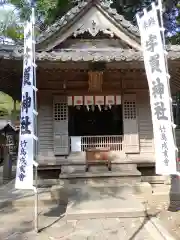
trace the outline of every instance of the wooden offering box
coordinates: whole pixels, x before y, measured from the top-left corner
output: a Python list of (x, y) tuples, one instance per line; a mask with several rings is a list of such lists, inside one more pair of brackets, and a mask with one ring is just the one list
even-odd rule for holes
[(110, 148), (88, 148), (90, 149), (86, 149), (86, 173), (89, 169), (90, 164), (91, 165), (100, 164), (105, 164), (108, 168), (109, 171), (111, 171), (111, 162), (109, 157), (110, 153)]

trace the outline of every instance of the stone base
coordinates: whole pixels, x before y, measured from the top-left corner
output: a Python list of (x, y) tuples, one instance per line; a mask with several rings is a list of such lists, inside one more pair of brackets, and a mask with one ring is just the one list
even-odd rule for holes
[(142, 202), (148, 202), (152, 201), (152, 197), (153, 191), (152, 187), (149, 183), (145, 182), (140, 182), (142, 183), (136, 183), (135, 187), (134, 185), (135, 195), (140, 199), (141, 199)]
[(141, 202), (133, 195), (134, 191), (132, 187), (127, 185), (122, 186), (112, 187), (89, 187), (85, 186), (80, 188), (72, 189), (69, 191), (69, 195), (67, 208), (65, 217), (68, 219), (83, 219), (109, 217), (113, 218), (120, 217), (141, 217), (146, 215), (145, 209)]
[(85, 165), (76, 165), (62, 166), (62, 170), (60, 176), (59, 174), (60, 181), (67, 180), (68, 180), (69, 184), (71, 185), (75, 185), (78, 187), (79, 184), (84, 184), (88, 186), (115, 186), (125, 184), (130, 184), (132, 185), (138, 182), (141, 182), (141, 174), (137, 169), (136, 164), (112, 164), (112, 171), (108, 171), (107, 167), (99, 165), (93, 166), (90, 167), (88, 172), (85, 172)]
[(68, 202), (68, 193), (67, 189), (64, 186), (56, 185), (54, 186), (52, 186), (50, 190), (51, 198), (51, 200), (55, 203), (59, 205), (66, 205)]

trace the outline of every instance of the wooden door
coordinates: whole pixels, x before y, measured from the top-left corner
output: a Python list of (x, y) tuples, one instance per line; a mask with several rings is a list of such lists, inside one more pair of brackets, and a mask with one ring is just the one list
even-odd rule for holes
[(53, 110), (54, 128), (54, 154), (57, 155), (62, 155), (64, 156), (69, 154), (69, 145), (68, 126), (68, 108), (67, 97), (65, 96), (54, 96), (53, 106)]
[(123, 98), (123, 119), (124, 137), (124, 149), (125, 153), (139, 153), (139, 137), (138, 124), (137, 107), (136, 98), (136, 94), (125, 94)]

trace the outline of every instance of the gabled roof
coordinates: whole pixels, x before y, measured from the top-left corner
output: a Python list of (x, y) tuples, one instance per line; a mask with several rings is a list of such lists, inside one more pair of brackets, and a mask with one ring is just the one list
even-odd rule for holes
[[(91, 62), (101, 61), (110, 62), (116, 62), (125, 61), (129, 62), (134, 61), (138, 61), (143, 62), (143, 55), (141, 51), (137, 51), (133, 49), (122, 49), (118, 51), (117, 50), (111, 51), (113, 50), (98, 50), (94, 51), (91, 49), (86, 49), (84, 50), (62, 50), (57, 52), (53, 51), (49, 52), (36, 52), (36, 60), (39, 61), (49, 61), (54, 62), (58, 61), (65, 62), (80, 62), (84, 61)], [(0, 59), (18, 60), (22, 60), (23, 58), (23, 49), (21, 48), (13, 50), (7, 47), (5, 48), (0, 49)], [(180, 60), (180, 46), (178, 45), (168, 45), (167, 44), (166, 49), (168, 53), (168, 59), (172, 61), (175, 60)]]
[[(109, 21), (120, 31), (122, 31), (128, 37), (133, 41), (137, 43), (136, 49), (140, 49), (140, 41), (139, 32), (138, 28), (128, 21), (121, 15), (117, 13), (116, 9), (112, 9), (109, 2), (108, 1), (96, 0), (85, 0), (81, 2), (77, 5), (77, 6), (73, 8), (65, 14), (62, 18), (58, 20), (40, 35), (37, 40), (37, 49), (44, 50), (46, 50), (46, 47), (50, 42), (51, 45), (53, 41), (57, 41), (58, 37), (60, 37), (61, 38), (63, 34), (67, 33), (68, 30), (78, 21), (86, 14), (90, 11), (92, 7), (94, 7)], [(51, 50), (52, 49), (47, 49), (47, 50)], [(66, 36), (66, 38), (68, 37), (70, 36)], [(62, 39), (62, 41), (64, 40), (66, 39)]]
[(16, 132), (17, 130), (15, 126), (13, 125), (12, 125), (11, 121), (6, 120), (2, 119), (0, 119), (0, 133), (5, 132)]

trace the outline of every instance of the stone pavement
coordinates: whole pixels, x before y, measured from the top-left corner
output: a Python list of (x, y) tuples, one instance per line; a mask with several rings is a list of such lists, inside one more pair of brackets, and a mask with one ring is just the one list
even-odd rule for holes
[[(91, 190), (91, 198), (87, 193), (89, 189), (82, 189), (79, 193), (79, 189), (76, 189), (76, 193), (69, 197), (74, 207), (70, 208), (73, 218), (69, 219), (61, 213), (64, 213), (63, 205), (58, 206), (57, 204), (39, 204), (39, 229), (42, 230), (38, 234), (33, 231), (34, 207), (34, 200), (32, 191), (30, 192), (15, 190), (14, 187), (14, 183), (13, 181), (8, 184), (0, 187), (0, 240), (56, 240), (60, 239), (67, 240), (109, 239), (136, 240), (166, 240), (164, 239), (173, 240), (173, 239), (161, 226), (161, 231), (159, 232), (159, 227), (143, 216), (133, 216), (133, 211), (130, 217), (128, 210), (128, 218), (118, 214), (110, 218), (103, 214), (94, 218), (87, 213), (79, 215), (87, 215), (82, 218), (75, 218), (74, 212), (77, 216), (77, 212), (84, 209), (94, 211), (100, 207), (100, 199), (103, 207), (103, 212), (106, 207), (107, 211), (111, 209), (119, 209), (127, 206), (122, 203), (127, 201), (129, 210), (130, 205), (132, 210), (134, 210), (133, 205), (141, 209), (141, 204), (139, 205), (135, 198), (129, 197), (133, 193), (126, 187), (118, 187), (117, 192), (112, 189), (102, 189), (97, 188)], [(5, 207), (1, 204), (5, 201), (12, 203)], [(17, 204), (13, 204), (14, 200), (19, 200), (23, 200)], [(104, 204), (108, 201), (109, 206), (104, 206)], [(32, 195), (28, 201), (28, 194)], [(116, 204), (120, 203), (119, 206), (111, 206)], [(95, 210), (95, 204), (97, 200), (97, 207)], [(49, 193), (44, 196), (47, 197)], [(128, 198), (130, 201), (128, 204)], [(101, 193), (99, 197), (99, 192)]]
[[(142, 219), (138, 218), (103, 218), (99, 219), (79, 220), (66, 220), (55, 217), (48, 213), (47, 209), (41, 209), (41, 213), (39, 217), (39, 225), (42, 231), (38, 234), (33, 231), (33, 213), (32, 208), (25, 208), (20, 210), (16, 209), (8, 209), (8, 208), (0, 211), (0, 239), (6, 240), (41, 240), (39, 239), (48, 240), (56, 240), (61, 239), (65, 240), (98, 239), (109, 239), (113, 240), (117, 239), (128, 240), (132, 239), (137, 240), (149, 240), (154, 239), (146, 226), (147, 220)], [(162, 240), (158, 236), (157, 240)], [(56, 214), (58, 211), (56, 208)]]
[[(17, 208), (12, 206), (13, 207), (4, 208), (0, 210), (0, 239), (5, 240), (74, 240), (78, 240), (85, 239), (83, 240), (99, 239), (106, 240), (104, 239), (117, 240), (174, 240), (164, 229), (160, 228), (157, 223), (152, 223), (149, 219), (144, 217), (130, 218), (104, 218), (77, 220), (68, 220), (60, 215), (61, 211), (61, 207), (56, 206), (52, 207), (44, 207), (39, 206), (39, 226), (40, 232), (36, 234), (33, 230), (34, 208), (32, 207)], [(161, 229), (160, 233), (158, 229)]]

